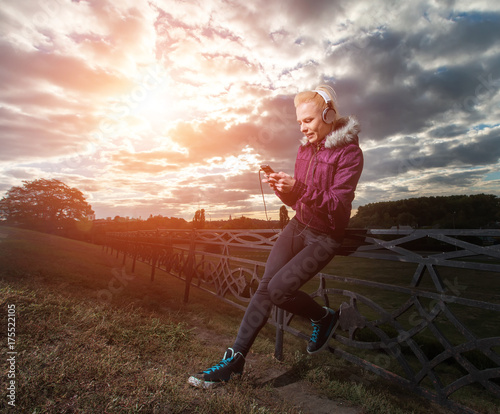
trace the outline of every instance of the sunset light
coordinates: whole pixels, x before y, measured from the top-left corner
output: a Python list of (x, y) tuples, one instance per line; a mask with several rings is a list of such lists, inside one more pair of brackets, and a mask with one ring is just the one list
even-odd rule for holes
[[(0, 11), (2, 64), (0, 102), (0, 189), (2, 193), (26, 180), (55, 178), (83, 191), (99, 218), (122, 216), (146, 218), (152, 214), (191, 220), (196, 209), (204, 208), (211, 219), (227, 219), (229, 215), (265, 218), (258, 173), (261, 162), (291, 174), (301, 135), (296, 120), (293, 96), (324, 82), (336, 88), (341, 114), (357, 116), (361, 125), (360, 143), (365, 155), (365, 168), (357, 190), (354, 209), (369, 203), (423, 196), (484, 193), (500, 195), (499, 95), (498, 48), (500, 5), (458, 0), (452, 7), (439, 3), (390, 4), (361, 1), (351, 3), (295, 1), (226, 2), (217, 0), (195, 3), (174, 0), (134, 1), (34, 1), (6, 2)], [(271, 218), (277, 219), (281, 202), (265, 187), (266, 204)]]

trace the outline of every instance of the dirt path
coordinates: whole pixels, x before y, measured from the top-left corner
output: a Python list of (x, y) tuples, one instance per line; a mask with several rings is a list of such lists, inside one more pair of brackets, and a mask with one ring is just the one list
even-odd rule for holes
[[(246, 372), (254, 378), (256, 383), (263, 386), (268, 385), (272, 386), (276, 391), (280, 398), (292, 403), (296, 407), (304, 414), (363, 414), (362, 408), (349, 406), (345, 402), (331, 400), (321, 395), (306, 381), (297, 377), (285, 367), (281, 367), (277, 364), (269, 364), (269, 361), (264, 361), (268, 357), (250, 353), (246, 359)], [(222, 338), (214, 332), (199, 326), (197, 326), (194, 331), (200, 341), (207, 343), (220, 343), (225, 340), (229, 344), (232, 338)]]
[(319, 396), (312, 390), (310, 386), (302, 381), (300, 381), (276, 389), (284, 399), (291, 401), (305, 414), (329, 414), (333, 413), (340, 414), (361, 414), (363, 410), (353, 407), (349, 407), (342, 403), (338, 402)]
[(255, 371), (262, 372), (257, 381), (263, 385), (271, 385), (283, 399), (294, 404), (304, 414), (329, 414), (333, 413), (340, 414), (362, 414), (362, 409), (350, 406), (345, 403), (328, 399), (320, 395), (308, 382), (297, 377), (284, 368), (271, 367), (260, 371), (260, 367), (263, 365), (259, 359), (264, 358), (254, 354), (250, 354), (247, 358), (252, 374), (255, 375)]

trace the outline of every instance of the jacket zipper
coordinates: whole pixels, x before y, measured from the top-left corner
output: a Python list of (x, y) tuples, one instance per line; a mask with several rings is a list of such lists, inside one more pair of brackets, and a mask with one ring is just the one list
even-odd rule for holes
[[(315, 149), (313, 154), (310, 160), (309, 159), (309, 164), (307, 170), (305, 178), (305, 184), (307, 185), (308, 176), (309, 174), (311, 165), (313, 160), (316, 156), (319, 150), (319, 144)], [(301, 219), (302, 223), (306, 223), (304, 221), (303, 212), (304, 208), (304, 204), (305, 203), (301, 202)]]

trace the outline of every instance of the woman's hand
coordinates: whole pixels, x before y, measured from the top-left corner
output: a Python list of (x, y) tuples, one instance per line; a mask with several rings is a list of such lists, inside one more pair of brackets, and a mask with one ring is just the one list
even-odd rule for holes
[(265, 178), (261, 181), (268, 184), (271, 189), (284, 193), (289, 193), (292, 189), (294, 185), (296, 180), (289, 175), (283, 172), (273, 173), (269, 175), (265, 175)]

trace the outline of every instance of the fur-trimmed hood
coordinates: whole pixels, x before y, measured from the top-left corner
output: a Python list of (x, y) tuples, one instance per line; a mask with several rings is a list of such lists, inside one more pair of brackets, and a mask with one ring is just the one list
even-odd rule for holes
[[(337, 124), (336, 129), (327, 135), (323, 141), (326, 148), (330, 148), (339, 147), (345, 146), (351, 143), (358, 143), (358, 135), (361, 130), (360, 124), (357, 119), (353, 116), (349, 116), (347, 117), (343, 117), (337, 120)], [(309, 143), (308, 139), (304, 136), (301, 140), (301, 145), (305, 145)]]
[(336, 241), (342, 239), (350, 217), (356, 187), (363, 168), (363, 154), (359, 144), (357, 135), (360, 131), (359, 122), (353, 117), (342, 117), (336, 123), (335, 130), (328, 134), (320, 143), (311, 144), (306, 141), (298, 148), (294, 171), (295, 182), (290, 192), (286, 193), (276, 192), (279, 198), (287, 205), (292, 207), (296, 212), (295, 218), (305, 226), (331, 235)]

